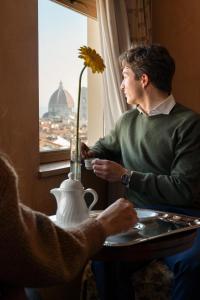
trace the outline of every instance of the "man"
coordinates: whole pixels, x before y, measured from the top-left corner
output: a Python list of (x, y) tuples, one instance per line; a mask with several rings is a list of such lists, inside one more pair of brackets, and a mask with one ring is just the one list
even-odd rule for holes
[[(200, 170), (200, 119), (199, 115), (175, 101), (171, 93), (172, 81), (175, 70), (175, 63), (166, 48), (158, 45), (149, 45), (145, 46), (137, 46), (123, 53), (120, 58), (122, 69), (123, 79), (121, 87), (129, 104), (137, 107), (123, 114), (110, 134), (101, 139), (90, 149), (83, 143), (82, 148), (82, 157), (95, 157), (102, 158), (93, 160), (93, 169), (96, 175), (111, 182), (120, 182), (125, 185), (127, 198), (139, 207), (148, 207), (185, 213), (200, 216), (200, 199), (199, 192)], [(200, 280), (200, 237), (197, 237), (194, 246), (189, 250), (165, 259), (166, 263), (175, 274), (172, 293), (172, 300), (183, 300), (194, 299), (195, 291), (197, 291)], [(126, 300), (133, 298), (131, 291), (127, 296)], [(107, 299), (105, 289), (103, 298)], [(117, 299), (121, 299), (118, 292)], [(118, 281), (122, 280), (118, 275)]]
[(88, 259), (96, 253), (101, 247), (106, 237), (113, 234), (127, 230), (136, 223), (137, 219), (136, 214), (131, 203), (124, 199), (120, 199), (104, 211), (95, 219), (89, 219), (73, 229), (64, 230), (55, 225), (46, 215), (34, 211), (20, 203), (16, 173), (6, 158), (0, 152), (0, 239), (1, 243), (0, 252), (0, 298), (8, 299), (13, 287), (19, 287), (23, 286), (32, 287), (42, 287), (64, 283), (73, 279), (79, 273), (86, 263)]

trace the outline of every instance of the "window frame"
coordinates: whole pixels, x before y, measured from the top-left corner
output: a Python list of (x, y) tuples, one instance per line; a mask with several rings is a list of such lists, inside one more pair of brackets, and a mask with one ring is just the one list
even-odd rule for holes
[(54, 150), (42, 151), (40, 153), (40, 164), (42, 164), (54, 162), (65, 161), (70, 159), (70, 149), (62, 149), (58, 150)]
[(97, 18), (96, 1), (97, 0), (83, 0), (79, 1), (71, 0), (51, 0), (51, 1), (66, 7), (71, 9), (77, 12), (85, 15), (92, 18)]
[[(70, 159), (70, 149), (59, 149), (57, 150), (47, 150), (41, 151), (39, 150), (39, 160), (41, 165), (46, 164), (64, 161), (69, 161)], [(87, 4), (83, 7), (90, 8), (91, 9), (87, 11), (87, 15), (82, 6), (78, 7), (75, 3), (77, 2), (71, 3), (64, 3), (67, 1), (61, 0), (49, 0), (51, 1), (64, 6), (75, 11), (85, 15), (89, 18), (97, 20), (96, 19), (96, 1), (94, 0), (81, 0)], [(89, 89), (90, 84), (95, 85), (99, 90), (99, 86), (100, 85), (96, 86), (94, 75), (92, 77), (89, 70), (88, 83), (88, 116), (90, 116), (91, 114), (91, 109), (93, 114), (91, 115), (97, 114), (98, 117), (100, 113), (94, 113), (94, 104), (92, 104), (92, 108), (90, 104), (89, 104), (91, 96), (91, 92)], [(100, 125), (102, 128), (98, 130), (98, 134), (94, 135), (94, 125), (92, 124), (88, 125), (88, 133), (91, 129), (92, 132), (92, 136), (90, 140), (88, 135), (89, 144), (93, 144), (97, 135), (101, 136), (103, 132), (103, 118), (102, 116)], [(90, 47), (91, 46), (99, 48), (101, 46), (97, 45), (95, 40), (94, 45), (91, 45), (91, 30), (88, 30)], [(87, 22), (88, 26), (93, 27), (90, 23), (89, 21)], [(101, 108), (103, 112), (102, 106), (100, 105)], [(38, 144), (38, 149), (39, 149), (39, 145)], [(94, 15), (94, 11), (95, 9), (95, 13)], [(88, 122), (89, 124), (89, 119)], [(93, 120), (92, 123), (94, 122)]]

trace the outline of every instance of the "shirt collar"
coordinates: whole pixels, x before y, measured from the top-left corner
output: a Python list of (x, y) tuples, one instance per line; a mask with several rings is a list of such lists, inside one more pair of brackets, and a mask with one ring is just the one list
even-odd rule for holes
[(137, 105), (137, 109), (140, 113), (145, 114), (149, 116), (153, 116), (161, 114), (165, 114), (168, 115), (176, 103), (174, 98), (172, 94), (171, 94), (164, 100), (159, 104), (152, 108), (148, 114), (144, 112), (140, 105)]

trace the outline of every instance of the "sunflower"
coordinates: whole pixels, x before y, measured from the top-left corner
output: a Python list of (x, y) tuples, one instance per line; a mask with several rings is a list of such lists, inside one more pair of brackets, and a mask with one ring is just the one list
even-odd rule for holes
[(99, 54), (93, 49), (92, 49), (89, 47), (83, 46), (79, 48), (79, 58), (83, 59), (84, 61), (84, 65), (91, 68), (93, 73), (97, 73), (95, 72), (101, 73), (104, 71), (105, 67), (103, 60)]
[(99, 54), (93, 49), (89, 47), (83, 46), (79, 48), (79, 55), (78, 57), (84, 60), (84, 65), (80, 73), (79, 79), (78, 94), (77, 110), (76, 119), (76, 132), (75, 139), (76, 143), (75, 156), (75, 160), (74, 162), (71, 156), (71, 171), (73, 175), (73, 179), (80, 180), (80, 176), (79, 172), (80, 166), (79, 167), (80, 161), (80, 150), (78, 144), (79, 146), (79, 120), (80, 110), (81, 90), (81, 85), (82, 77), (83, 73), (87, 67), (91, 68), (93, 73), (101, 73), (104, 71), (105, 67), (103, 60)]

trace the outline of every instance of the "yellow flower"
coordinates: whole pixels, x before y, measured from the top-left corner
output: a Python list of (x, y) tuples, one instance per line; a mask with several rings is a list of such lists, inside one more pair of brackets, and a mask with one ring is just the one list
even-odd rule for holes
[(80, 58), (84, 60), (84, 65), (91, 68), (93, 73), (98, 72), (98, 73), (102, 73), (104, 71), (105, 67), (103, 60), (99, 54), (93, 49), (92, 49), (89, 47), (83, 46), (79, 48), (79, 53), (80, 51), (79, 58)]
[(84, 66), (81, 71), (80, 74), (79, 78), (78, 95), (76, 124), (76, 143), (75, 156), (75, 160), (73, 164), (71, 166), (71, 171), (73, 175), (73, 179), (80, 180), (79, 175), (79, 169), (80, 161), (79, 156), (80, 158), (79, 139), (79, 121), (80, 109), (81, 89), (81, 85), (82, 77), (83, 73), (87, 67), (91, 68), (93, 73), (97, 73), (95, 72), (101, 73), (104, 71), (105, 67), (103, 60), (99, 54), (93, 49), (89, 47), (83, 46), (79, 48), (79, 55), (78, 57), (84, 60)]

